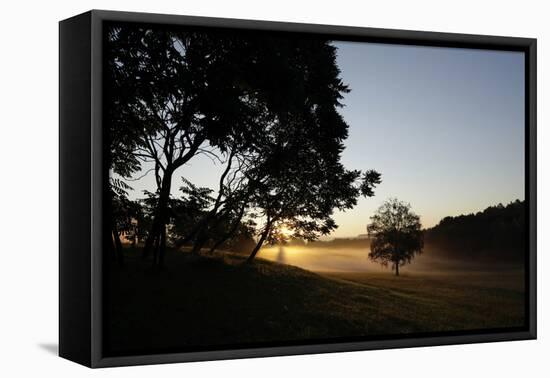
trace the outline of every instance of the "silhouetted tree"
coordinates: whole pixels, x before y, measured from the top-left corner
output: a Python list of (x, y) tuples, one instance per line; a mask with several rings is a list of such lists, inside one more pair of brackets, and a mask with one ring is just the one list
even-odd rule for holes
[(188, 243), (193, 241), (194, 231), (195, 225), (199, 224), (203, 218), (208, 212), (213, 200), (212, 196), (213, 190), (205, 187), (198, 187), (185, 178), (182, 178), (182, 185), (180, 189), (182, 196), (172, 200), (171, 213), (172, 224), (171, 231), (171, 236), (174, 241), (182, 239), (186, 239)]
[[(108, 35), (108, 57), (113, 63), (107, 67), (114, 71), (110, 76), (118, 78), (112, 83), (111, 96), (121, 95), (120, 99), (111, 99), (135, 137), (135, 142), (128, 153), (138, 160), (152, 165), (157, 185), (158, 202), (143, 253), (147, 256), (153, 248), (163, 243), (167, 220), (167, 212), (173, 173), (198, 154), (212, 155), (224, 152), (228, 144), (241, 140), (243, 135), (252, 136), (254, 131), (249, 127), (263, 109), (258, 109), (248, 94), (248, 89), (238, 83), (240, 75), (235, 70), (240, 68), (236, 59), (246, 59), (237, 55), (231, 38), (226, 38), (221, 34), (155, 30), (147, 27), (110, 28)], [(123, 91), (116, 86), (129, 87)]]
[(323, 235), (327, 235), (338, 227), (332, 216), (335, 209), (342, 211), (355, 207), (359, 195), (372, 196), (374, 186), (380, 182), (380, 175), (372, 170), (362, 175), (360, 171), (348, 171), (339, 163), (330, 166), (322, 160), (298, 154), (296, 160), (291, 160), (284, 165), (283, 172), (289, 172), (291, 175), (269, 175), (265, 181), (265, 186), (256, 191), (253, 198), (253, 206), (264, 221), (259, 231), (259, 236), (257, 244), (250, 254), (248, 261), (252, 261), (264, 243), (274, 244), (281, 240), (280, 229), (284, 227), (292, 232), (291, 237), (309, 241), (313, 241)]
[(139, 160), (133, 153), (139, 140), (137, 136), (138, 129), (133, 126), (125, 108), (122, 104), (134, 95), (133, 81), (129, 80), (116, 69), (117, 63), (114, 59), (107, 59), (107, 69), (105, 70), (106, 82), (117, 85), (107, 86), (109, 101), (104, 111), (108, 120), (108, 149), (109, 153), (105, 154), (106, 165), (110, 172), (107, 194), (107, 200), (110, 205), (111, 216), (108, 221), (110, 225), (111, 232), (108, 236), (110, 245), (119, 264), (123, 264), (123, 257), (121, 237), (121, 233), (130, 230), (137, 231), (136, 227), (130, 227), (132, 218), (138, 216), (139, 212), (133, 211), (139, 207), (139, 203), (132, 204), (128, 197), (128, 191), (133, 188), (121, 179), (129, 179), (135, 173), (139, 171), (141, 166)]
[(264, 126), (272, 121), (274, 111), (283, 111), (292, 104), (293, 92), (301, 93), (304, 89), (297, 78), (303, 75), (303, 68), (292, 61), (292, 54), (299, 53), (299, 49), (291, 39), (257, 38), (249, 34), (247, 38), (231, 33), (210, 31), (206, 33), (173, 30), (169, 31), (145, 27), (113, 27), (108, 30), (106, 46), (109, 76), (107, 91), (111, 108), (108, 112), (112, 129), (120, 127), (112, 133), (113, 138), (129, 138), (129, 142), (113, 143), (134, 160), (126, 159), (128, 165), (146, 163), (153, 166), (157, 187), (158, 202), (144, 249), (144, 255), (148, 255), (155, 245), (162, 243), (168, 216), (167, 212), (173, 173), (198, 154), (205, 154), (215, 159), (226, 153), (230, 145), (234, 151), (253, 148), (255, 136), (263, 133)]
[(124, 263), (124, 258), (121, 239), (122, 235), (134, 244), (136, 243), (137, 236), (137, 221), (141, 216), (142, 209), (139, 203), (135, 201), (131, 201), (128, 197), (127, 191), (131, 188), (120, 179), (111, 178), (109, 185), (109, 194), (111, 198), (111, 218), (110, 222), (111, 228), (112, 246), (115, 258), (120, 266)]
[[(373, 171), (347, 171), (340, 162), (340, 157), (348, 131), (348, 126), (337, 110), (344, 93), (349, 91), (338, 76), (340, 72), (336, 64), (336, 50), (328, 41), (304, 39), (288, 40), (277, 38), (263, 38), (247, 44), (241, 55), (247, 56), (249, 61), (257, 63), (245, 65), (246, 80), (257, 89), (256, 95), (264, 104), (267, 116), (261, 120), (262, 132), (250, 140), (249, 149), (238, 151), (234, 154), (239, 166), (231, 178), (238, 188), (231, 190), (231, 184), (220, 184), (218, 195), (223, 194), (225, 205), (220, 212), (214, 207), (206, 222), (211, 227), (222, 222), (225, 216), (232, 216), (235, 220), (234, 226), (217, 243), (229, 238), (238, 225), (248, 207), (264, 222), (258, 233), (258, 241), (249, 258), (251, 262), (264, 242), (273, 243), (280, 239), (278, 232), (280, 225), (287, 224), (298, 238), (310, 241), (329, 233), (337, 226), (331, 216), (334, 209), (346, 210), (354, 206), (359, 195), (372, 196), (374, 186), (380, 182), (380, 175)], [(197, 252), (206, 241), (207, 226), (201, 225), (200, 230), (204, 236), (193, 249)], [(265, 75), (264, 70), (269, 70), (270, 75)]]
[(157, 188), (149, 203), (155, 206), (146, 218), (150, 226), (144, 248), (144, 257), (157, 250), (156, 262), (161, 263), (165, 247), (170, 225), (171, 190), (173, 173), (200, 153), (227, 165), (210, 208), (187, 220), (193, 224), (183, 225), (185, 217), (180, 217), (177, 227), (187, 229), (176, 245), (192, 242), (196, 253), (207, 243), (222, 243), (241, 229), (248, 210), (252, 209), (264, 221), (257, 245), (251, 255), (251, 261), (263, 243), (274, 239), (279, 224), (286, 223), (293, 229), (295, 236), (305, 240), (313, 240), (337, 227), (331, 216), (334, 209), (346, 210), (354, 206), (359, 195), (371, 196), (373, 188), (381, 179), (375, 171), (348, 171), (341, 165), (340, 158), (349, 129), (337, 109), (344, 94), (349, 90), (341, 81), (336, 63), (336, 49), (329, 42), (314, 38), (292, 38), (225, 31), (208, 33), (158, 29), (152, 26), (109, 27), (106, 40), (108, 117), (117, 161), (127, 170), (114, 171), (124, 177), (142, 168), (154, 172)]
[(342, 82), (336, 60), (336, 48), (327, 41), (317, 40), (306, 40), (293, 51), (289, 52), (288, 60), (300, 68), (295, 74), (294, 80), (298, 85), (298, 90), (293, 92), (292, 104), (282, 109), (275, 108), (276, 119), (266, 130), (262, 144), (258, 146), (259, 154), (249, 170), (253, 191), (251, 196), (252, 204), (263, 224), (258, 233), (258, 241), (247, 260), (252, 262), (264, 242), (273, 243), (280, 239), (278, 231), (283, 226), (291, 230), (293, 237), (311, 241), (334, 230), (337, 226), (332, 216), (334, 209), (346, 210), (356, 205), (359, 195), (372, 196), (374, 187), (380, 182), (380, 174), (374, 171), (347, 170), (341, 163), (341, 154), (345, 147), (344, 142), (348, 135), (348, 125), (338, 111), (344, 94), (350, 89)]
[(384, 267), (391, 263), (396, 275), (399, 276), (399, 267), (411, 262), (415, 255), (422, 252), (424, 244), (420, 220), (419, 216), (412, 212), (410, 205), (395, 199), (390, 199), (381, 206), (371, 218), (371, 223), (367, 226), (368, 232), (371, 242), (369, 258), (374, 261), (380, 262)]
[[(179, 188), (183, 195), (179, 198), (170, 199), (169, 212), (170, 216), (169, 227), (170, 238), (175, 246), (192, 245), (191, 253), (198, 253), (205, 244), (209, 243), (212, 251), (220, 247), (231, 238), (239, 238), (243, 235), (251, 235), (254, 224), (249, 221), (242, 223), (247, 203), (245, 196), (227, 193), (232, 187), (231, 180), (227, 181), (227, 187), (223, 184), (216, 196), (212, 195), (214, 191), (209, 188), (198, 187), (182, 177), (183, 185)], [(226, 182), (222, 179), (226, 175), (222, 175), (221, 182)]]
[(237, 232), (242, 220), (246, 213), (249, 202), (249, 195), (250, 189), (248, 185), (248, 180), (244, 174), (244, 156), (236, 153), (233, 148), (228, 155), (225, 169), (220, 176), (216, 195), (212, 200), (212, 205), (205, 215), (194, 227), (194, 231), (191, 235), (194, 239), (192, 253), (199, 253), (202, 247), (209, 243), (214, 244), (214, 249), (223, 243)]

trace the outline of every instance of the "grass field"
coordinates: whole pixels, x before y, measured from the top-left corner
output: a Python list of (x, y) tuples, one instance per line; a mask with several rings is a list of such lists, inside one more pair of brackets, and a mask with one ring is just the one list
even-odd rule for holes
[(169, 251), (166, 260), (166, 268), (162, 271), (151, 270), (150, 263), (140, 260), (138, 251), (127, 250), (125, 267), (113, 267), (109, 276), (107, 288), (107, 342), (111, 354), (136, 353), (218, 345), (322, 339), (344, 337), (478, 329), (522, 326), (524, 319), (524, 293), (522, 272), (514, 269), (469, 272), (408, 273), (396, 278), (389, 272), (324, 272), (319, 274), (295, 267), (261, 259), (252, 264), (245, 264), (243, 256), (227, 253), (196, 257), (182, 251)]

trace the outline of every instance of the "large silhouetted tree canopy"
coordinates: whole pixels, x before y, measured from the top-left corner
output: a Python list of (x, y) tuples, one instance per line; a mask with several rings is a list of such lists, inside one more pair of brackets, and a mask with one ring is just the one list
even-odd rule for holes
[(385, 266), (391, 263), (396, 275), (399, 275), (399, 267), (407, 263), (411, 262), (415, 255), (422, 252), (424, 244), (420, 220), (419, 216), (412, 212), (410, 205), (395, 199), (390, 199), (381, 206), (371, 218), (371, 222), (367, 227), (371, 243), (369, 258), (380, 263)]
[(136, 27), (130, 28), (111, 28), (108, 37), (108, 56), (111, 81), (110, 95), (112, 99), (109, 113), (112, 117), (111, 130), (113, 154), (113, 171), (124, 174), (129, 171), (117, 168), (120, 161), (123, 166), (145, 163), (152, 163), (156, 181), (158, 201), (144, 251), (146, 256), (153, 249), (160, 250), (161, 254), (155, 254), (161, 261), (164, 248), (168, 207), (173, 173), (199, 153), (214, 154), (213, 149), (223, 154), (229, 147), (245, 149), (255, 133), (260, 131), (257, 124), (263, 117), (264, 110), (250, 94), (250, 90), (240, 78), (238, 60), (242, 60), (230, 39), (221, 37), (215, 38), (199, 33), (153, 31), (147, 28)]
[[(360, 195), (371, 196), (375, 185), (380, 182), (380, 175), (373, 171), (346, 170), (340, 160), (349, 128), (339, 113), (340, 101), (349, 88), (342, 82), (336, 60), (336, 49), (328, 41), (315, 38), (290, 38), (265, 34), (225, 31), (192, 32), (176, 29), (168, 31), (150, 27), (125, 25), (109, 27), (106, 38), (106, 93), (111, 155), (109, 166), (113, 173), (127, 179), (150, 171), (154, 175), (156, 184), (143, 256), (153, 253), (154, 261), (162, 263), (169, 223), (174, 223), (176, 246), (191, 242), (196, 253), (207, 243), (218, 245), (242, 230), (251, 231), (245, 217), (256, 219), (261, 226), (258, 232), (259, 240), (251, 258), (266, 240), (271, 241), (279, 225), (285, 223), (300, 239), (313, 240), (337, 227), (331, 216), (335, 209), (345, 210), (354, 206)], [(178, 202), (171, 200), (172, 179), (175, 171), (202, 153), (226, 167), (208, 203), (208, 209), (193, 209), (192, 216), (184, 210), (191, 205), (185, 198)]]

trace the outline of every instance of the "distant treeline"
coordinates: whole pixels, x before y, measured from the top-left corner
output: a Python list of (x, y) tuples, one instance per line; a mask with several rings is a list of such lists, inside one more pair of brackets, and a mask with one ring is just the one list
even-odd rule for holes
[(516, 200), (505, 206), (501, 204), (489, 207), (482, 211), (472, 214), (443, 218), (437, 225), (425, 231), (425, 243), (436, 249), (438, 253), (459, 258), (513, 260), (522, 260), (524, 256), (526, 247), (525, 238), (525, 201)]
[[(489, 207), (482, 211), (466, 215), (452, 216), (445, 217), (434, 227), (424, 230), (424, 241), (430, 254), (455, 259), (519, 261), (525, 257), (525, 201), (516, 200), (505, 206), (501, 204)], [(337, 238), (329, 241), (319, 240), (307, 243), (299, 239), (292, 239), (288, 241), (288, 245), (316, 248), (362, 248), (369, 249), (371, 241), (369, 238)]]

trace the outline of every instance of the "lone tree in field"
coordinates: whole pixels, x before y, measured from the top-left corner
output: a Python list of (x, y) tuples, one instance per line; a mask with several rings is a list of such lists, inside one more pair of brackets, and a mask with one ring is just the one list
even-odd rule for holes
[(372, 223), (367, 226), (368, 233), (371, 240), (371, 250), (369, 256), (371, 260), (378, 262), (385, 266), (391, 263), (396, 275), (399, 276), (399, 267), (411, 262), (415, 255), (421, 253), (424, 245), (423, 235), (421, 228), (420, 217), (411, 211), (410, 205), (394, 198), (385, 202), (376, 212), (371, 218)]

